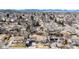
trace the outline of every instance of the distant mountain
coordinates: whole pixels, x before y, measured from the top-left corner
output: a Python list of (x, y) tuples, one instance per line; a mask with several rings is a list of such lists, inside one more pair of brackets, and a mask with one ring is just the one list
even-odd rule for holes
[(22, 9), (18, 10), (14, 9), (0, 9), (0, 12), (12, 12), (10, 13), (17, 12), (79, 12), (79, 10), (67, 10), (55, 9)]

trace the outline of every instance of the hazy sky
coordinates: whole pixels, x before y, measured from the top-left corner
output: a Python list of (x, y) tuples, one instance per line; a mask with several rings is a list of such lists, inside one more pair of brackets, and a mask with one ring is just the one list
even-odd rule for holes
[(0, 9), (79, 9), (78, 5), (79, 7), (79, 1), (77, 0), (72, 0), (74, 1), (70, 0), (0, 0)]

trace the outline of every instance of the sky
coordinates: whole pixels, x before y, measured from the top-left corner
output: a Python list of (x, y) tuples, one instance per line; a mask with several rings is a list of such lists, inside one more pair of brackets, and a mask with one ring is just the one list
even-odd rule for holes
[(70, 9), (68, 10), (72, 9), (70, 10), (75, 9), (79, 9), (78, 5), (79, 7), (79, 1), (77, 0), (0, 0), (0, 9)]

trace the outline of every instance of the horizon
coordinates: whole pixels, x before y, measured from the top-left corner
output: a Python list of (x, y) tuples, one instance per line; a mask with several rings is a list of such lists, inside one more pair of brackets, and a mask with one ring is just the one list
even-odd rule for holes
[(73, 10), (69, 9), (71, 10), (67, 9), (0, 9), (0, 12), (5, 12), (3, 11), (9, 12), (10, 11), (14, 12), (16, 11), (19, 12), (17, 11), (22, 12), (79, 12), (79, 9), (74, 10), (72, 9)]

